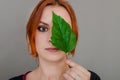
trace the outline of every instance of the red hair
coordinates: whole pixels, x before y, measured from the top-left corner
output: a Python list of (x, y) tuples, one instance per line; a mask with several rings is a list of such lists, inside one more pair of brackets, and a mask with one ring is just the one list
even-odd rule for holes
[[(74, 33), (75, 33), (77, 37), (76, 38), (77, 41), (78, 37), (78, 29), (76, 17), (74, 11), (68, 2), (64, 0), (41, 0), (34, 9), (28, 21), (26, 29), (26, 35), (28, 38), (29, 43), (28, 46), (29, 44), (31, 49), (31, 53), (34, 57), (38, 57), (37, 50), (36, 52), (35, 39), (35, 35), (37, 27), (41, 18), (42, 13), (45, 7), (49, 5), (56, 5), (57, 4), (65, 8), (68, 12), (70, 16), (71, 20), (72, 29)], [(75, 51), (74, 49), (71, 53), (73, 56), (75, 52)]]

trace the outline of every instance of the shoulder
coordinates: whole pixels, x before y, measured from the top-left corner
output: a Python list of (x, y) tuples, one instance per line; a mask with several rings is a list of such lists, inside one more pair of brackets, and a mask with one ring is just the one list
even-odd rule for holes
[(9, 79), (10, 80), (26, 80), (26, 75), (32, 71), (29, 71), (24, 74), (17, 76), (14, 77)]
[(8, 79), (11, 80), (23, 80), (23, 75), (18, 75), (20, 76), (15, 76), (15, 77)]
[(90, 80), (101, 80), (99, 76), (97, 76), (99, 75), (94, 72), (89, 70), (89, 71), (91, 74)]

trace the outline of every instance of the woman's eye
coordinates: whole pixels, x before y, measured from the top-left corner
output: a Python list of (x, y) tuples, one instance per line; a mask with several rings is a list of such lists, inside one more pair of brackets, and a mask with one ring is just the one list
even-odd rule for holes
[(40, 32), (44, 32), (48, 31), (48, 28), (44, 26), (40, 26), (37, 28)]

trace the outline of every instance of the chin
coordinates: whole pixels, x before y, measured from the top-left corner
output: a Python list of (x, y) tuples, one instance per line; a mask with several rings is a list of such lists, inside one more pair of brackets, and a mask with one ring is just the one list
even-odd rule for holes
[[(49, 62), (57, 62), (62, 61), (66, 59), (65, 53), (61, 52), (55, 53), (50, 53), (48, 52), (43, 55), (39, 56), (40, 59), (43, 59)], [(46, 54), (46, 55), (45, 56), (45, 54)]]
[(59, 57), (61, 56), (57, 57), (53, 57), (49, 58), (49, 61), (56, 62), (62, 61), (67, 57), (63, 56)]

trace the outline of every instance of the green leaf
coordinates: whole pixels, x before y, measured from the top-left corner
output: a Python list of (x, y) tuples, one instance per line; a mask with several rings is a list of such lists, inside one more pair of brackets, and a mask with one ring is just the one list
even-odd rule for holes
[(73, 50), (75, 49), (76, 45), (76, 35), (75, 34), (70, 27), (70, 26), (62, 17), (57, 15), (53, 12), (52, 13), (52, 24), (53, 22), (52, 31), (51, 43), (57, 48), (63, 51), (67, 54)]

